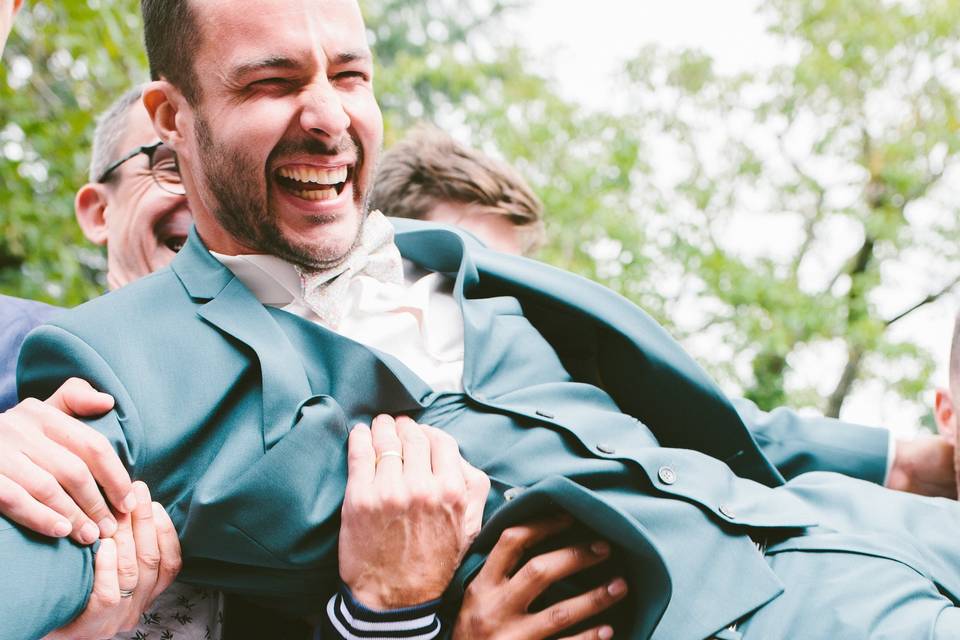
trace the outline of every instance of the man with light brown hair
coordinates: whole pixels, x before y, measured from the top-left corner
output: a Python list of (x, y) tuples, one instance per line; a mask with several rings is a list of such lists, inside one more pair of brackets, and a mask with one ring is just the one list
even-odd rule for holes
[(480, 152), (459, 143), (446, 133), (432, 126), (420, 125), (383, 156), (371, 196), (371, 207), (393, 217), (421, 219), (460, 226), (473, 233), (491, 248), (508, 253), (530, 256), (545, 243), (543, 205), (531, 188), (515, 169)]

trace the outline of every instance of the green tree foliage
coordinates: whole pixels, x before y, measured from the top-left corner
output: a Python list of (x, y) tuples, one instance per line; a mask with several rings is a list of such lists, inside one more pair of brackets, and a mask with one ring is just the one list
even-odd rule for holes
[(94, 116), (133, 83), (145, 79), (138, 5), (134, 0), (92, 0), (48, 3), (26, 3), (4, 55), (5, 64), (0, 69), (0, 123), (7, 123), (0, 131), (0, 261), (0, 291), (70, 305), (77, 304), (103, 290), (102, 270), (105, 265), (101, 253), (85, 242), (73, 218), (73, 194), (86, 180)]
[[(956, 177), (960, 150), (958, 123), (960, 34), (954, 1), (878, 2), (867, 0), (777, 0), (767, 4), (770, 32), (791, 62), (731, 77), (717, 72), (711, 59), (696, 51), (670, 52), (647, 49), (628, 64), (630, 102), (663, 153), (682, 165), (678, 176), (646, 176), (646, 190), (657, 195), (641, 224), (666, 229), (662, 243), (647, 247), (652, 260), (667, 264), (681, 263), (680, 289), (698, 299), (697, 322), (682, 326), (688, 336), (709, 333), (722, 348), (711, 363), (715, 372), (743, 388), (761, 407), (807, 403), (835, 416), (858, 380), (881, 379), (907, 399), (917, 399), (932, 374), (932, 357), (914, 343), (890, 339), (888, 329), (915, 310), (949, 292), (960, 280), (958, 204), (948, 176)], [(788, 375), (791, 359), (826, 345), (843, 349), (845, 364), (827, 399), (810, 388), (790, 388)], [(932, 288), (903, 293), (898, 280), (919, 264)], [(684, 296), (663, 313), (679, 319)]]
[[(529, 56), (502, 27), (523, 0), (361, 0), (377, 64), (377, 93), (384, 112), (388, 147), (418, 120), (432, 120), (465, 141), (518, 166), (546, 203), (550, 241), (540, 258), (605, 283), (640, 304), (686, 340), (719, 378), (767, 407), (781, 404), (808, 405), (836, 414), (857, 381), (880, 379), (911, 400), (928, 384), (932, 358), (914, 343), (891, 340), (889, 328), (911, 311), (948, 291), (960, 278), (956, 201), (949, 188), (960, 147), (957, 106), (960, 90), (956, 1), (773, 0), (765, 5), (772, 33), (790, 62), (735, 76), (718, 73), (712, 60), (700, 52), (644, 49), (628, 65), (608, 110), (588, 110), (562, 97), (552, 79), (532, 72)], [(73, 305), (103, 290), (103, 253), (84, 242), (72, 218), (72, 194), (85, 179), (93, 117), (132, 83), (146, 78), (136, 0), (67, 0), (53, 3), (29, 3), (18, 22), (0, 73), (0, 122), (16, 123), (0, 130), (0, 292)], [(830, 397), (790, 380), (791, 363), (824, 347), (846, 354), (844, 372), (823, 373), (838, 379)], [(899, 272), (925, 267), (931, 287), (896, 300)]]

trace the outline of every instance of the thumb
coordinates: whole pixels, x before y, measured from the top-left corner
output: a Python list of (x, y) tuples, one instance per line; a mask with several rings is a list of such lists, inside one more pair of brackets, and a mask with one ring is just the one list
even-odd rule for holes
[(91, 417), (101, 415), (112, 409), (114, 405), (113, 396), (97, 391), (87, 382), (78, 378), (71, 378), (66, 381), (46, 400), (47, 404), (69, 415), (76, 417)]
[(490, 487), (489, 477), (482, 471), (472, 466), (465, 460), (461, 459), (461, 467), (466, 487), (468, 503), (465, 513), (465, 532), (472, 538), (479, 533), (483, 520), (483, 514)]

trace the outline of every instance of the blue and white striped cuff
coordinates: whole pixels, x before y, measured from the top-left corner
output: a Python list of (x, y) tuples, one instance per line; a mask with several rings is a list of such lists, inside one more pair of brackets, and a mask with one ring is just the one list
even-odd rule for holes
[(355, 600), (349, 590), (344, 586), (327, 602), (327, 614), (331, 625), (345, 640), (398, 639), (429, 640), (439, 636), (441, 625), (437, 612), (441, 600), (436, 600), (413, 607), (387, 611), (375, 611), (367, 608)]

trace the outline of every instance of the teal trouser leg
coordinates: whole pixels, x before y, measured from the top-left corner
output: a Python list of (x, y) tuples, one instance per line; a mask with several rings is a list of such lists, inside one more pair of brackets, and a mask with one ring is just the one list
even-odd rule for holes
[(952, 501), (916, 497), (830, 474), (809, 474), (787, 484), (790, 491), (816, 508), (824, 525), (770, 547), (765, 558), (785, 587), (785, 592), (744, 621), (738, 629), (745, 640), (887, 639), (936, 640), (960, 638), (960, 609), (956, 608), (960, 586), (960, 505)]

